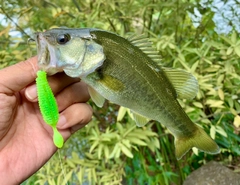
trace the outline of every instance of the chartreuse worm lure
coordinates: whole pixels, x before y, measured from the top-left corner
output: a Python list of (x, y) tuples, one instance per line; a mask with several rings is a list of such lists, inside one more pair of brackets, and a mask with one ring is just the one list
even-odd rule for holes
[(37, 88), (38, 100), (39, 105), (41, 114), (42, 114), (43, 119), (46, 123), (52, 127), (53, 131), (53, 141), (56, 147), (60, 148), (63, 146), (64, 140), (62, 136), (57, 129), (56, 126), (59, 119), (59, 115), (57, 103), (52, 91), (48, 83), (47, 79), (47, 75), (45, 71), (41, 71), (41, 70), (37, 72), (36, 84)]

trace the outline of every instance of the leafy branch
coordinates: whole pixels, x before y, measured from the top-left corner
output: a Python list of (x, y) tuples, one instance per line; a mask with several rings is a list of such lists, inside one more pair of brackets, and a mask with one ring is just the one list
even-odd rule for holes
[(0, 8), (5, 16), (17, 27), (20, 32), (28, 37), (29, 37), (31, 36), (27, 34), (22, 27), (17, 24), (8, 14), (1, 6)]

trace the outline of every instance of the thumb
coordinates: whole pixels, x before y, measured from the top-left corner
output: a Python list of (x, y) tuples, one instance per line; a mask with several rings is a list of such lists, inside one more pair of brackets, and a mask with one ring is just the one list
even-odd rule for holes
[(0, 70), (0, 93), (12, 94), (21, 90), (28, 85), (34, 81), (36, 77), (36, 73), (38, 69), (37, 64), (37, 57), (34, 57), (27, 60), (8, 67)]

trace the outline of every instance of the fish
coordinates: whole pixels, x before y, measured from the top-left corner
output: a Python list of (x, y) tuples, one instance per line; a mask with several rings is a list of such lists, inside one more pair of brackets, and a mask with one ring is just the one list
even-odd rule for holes
[(163, 67), (159, 65), (160, 57), (157, 51), (153, 48), (152, 44), (146, 36), (142, 35), (132, 35), (127, 38), (122, 37), (115, 33), (104, 30), (92, 28), (56, 28), (41, 32), (34, 33), (38, 52), (38, 65), (40, 69), (45, 71), (50, 75), (63, 71), (69, 76), (74, 78), (78, 77), (88, 85), (88, 90), (92, 100), (97, 106), (102, 107), (106, 100), (124, 107), (130, 109), (137, 126), (144, 126), (151, 120), (157, 121), (164, 125), (171, 133), (174, 137), (175, 153), (177, 159), (181, 159), (191, 148), (195, 147), (204, 152), (211, 154), (216, 154), (220, 151), (219, 147), (213, 139), (199, 126), (191, 121), (179, 103), (178, 99), (191, 99), (195, 97), (198, 91), (198, 83), (195, 77), (190, 73), (184, 70)]

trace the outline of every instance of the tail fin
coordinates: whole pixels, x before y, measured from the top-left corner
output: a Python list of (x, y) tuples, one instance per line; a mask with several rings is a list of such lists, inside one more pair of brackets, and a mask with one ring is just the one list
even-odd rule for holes
[(195, 134), (191, 137), (175, 138), (175, 150), (176, 156), (178, 160), (182, 158), (183, 155), (187, 152), (193, 147), (197, 147), (198, 149), (207, 153), (214, 154), (216, 154), (220, 152), (220, 150), (218, 146), (212, 138), (206, 134), (206, 132), (201, 128), (197, 126), (197, 130)]

